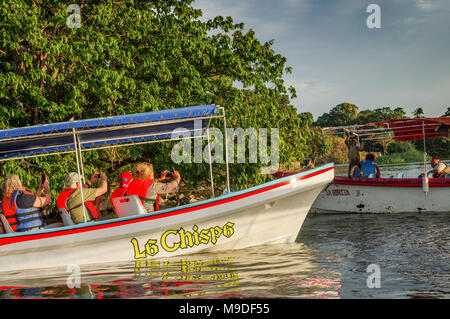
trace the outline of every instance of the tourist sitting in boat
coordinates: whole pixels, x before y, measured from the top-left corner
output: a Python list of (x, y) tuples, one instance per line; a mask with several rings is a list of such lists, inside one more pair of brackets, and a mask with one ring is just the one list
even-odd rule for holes
[(374, 154), (370, 153), (368, 153), (365, 158), (365, 159), (361, 161), (362, 177), (368, 178), (369, 177), (373, 177), (380, 178), (381, 174), (378, 166), (375, 162), (375, 158)]
[(432, 170), (430, 170), (427, 174), (427, 175), (432, 173), (434, 178), (443, 178), (448, 174), (450, 174), (450, 167), (446, 164), (439, 161), (441, 160), (437, 157), (433, 157), (431, 161), (431, 164)]
[(115, 189), (111, 195), (111, 203), (114, 198), (125, 196), (127, 195), (127, 192), (128, 186), (133, 179), (132, 173), (128, 172), (122, 172), (118, 177), (119, 185), (120, 186)]
[[(39, 209), (47, 205), (51, 202), (50, 190), (48, 180), (45, 179), (44, 183), (40, 183), (38, 190), (34, 193), (30, 190), (23, 187), (20, 178), (16, 175), (10, 175), (5, 178), (2, 185), (2, 189), (4, 196), (2, 200), (2, 210), (13, 231), (20, 232), (35, 230), (40, 229), (45, 225), (42, 214)], [(44, 192), (44, 196), (41, 197), (42, 192)]]
[(57, 201), (57, 205), (58, 209), (64, 208), (70, 215), (75, 224), (91, 221), (98, 219), (98, 212), (95, 206), (95, 199), (107, 192), (107, 178), (105, 173), (93, 174), (88, 184), (91, 184), (95, 182), (99, 179), (101, 180), (101, 184), (99, 188), (88, 188), (87, 185), (83, 185), (83, 197), (86, 216), (84, 216), (82, 204), (82, 199), (79, 184), (79, 174), (72, 172), (65, 177), (65, 185), (66, 189), (59, 194)]
[[(152, 164), (144, 162), (137, 165), (136, 169), (135, 178), (128, 186), (127, 195), (136, 195), (139, 197), (147, 212), (154, 211), (154, 202), (156, 201), (159, 194), (173, 193), (178, 191), (179, 184), (181, 180), (181, 177), (178, 171), (174, 171), (169, 175), (170, 171), (165, 170), (157, 181), (154, 180), (154, 173)], [(171, 179), (172, 178), (174, 179), (168, 183), (159, 183), (162, 181)]]

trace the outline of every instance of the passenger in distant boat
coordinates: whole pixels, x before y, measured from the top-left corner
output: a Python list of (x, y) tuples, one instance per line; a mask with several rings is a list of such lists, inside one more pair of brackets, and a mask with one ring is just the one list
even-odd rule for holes
[(118, 177), (119, 185), (120, 186), (115, 189), (111, 195), (111, 203), (114, 198), (125, 196), (127, 195), (127, 190), (130, 183), (133, 179), (132, 173), (128, 172), (122, 172)]
[(445, 174), (450, 174), (450, 168), (447, 164), (443, 163), (441, 163), (439, 158), (437, 157), (433, 157), (431, 161), (432, 170), (430, 170), (427, 174), (427, 175), (431, 173), (432, 173), (434, 178), (443, 178), (447, 175)]
[(362, 173), (362, 177), (367, 177), (375, 175), (377, 179), (381, 177), (380, 171), (378, 166), (375, 162), (375, 156), (371, 153), (370, 153), (366, 155), (365, 160), (362, 160), (361, 163)]
[[(79, 174), (72, 172), (65, 177), (65, 185), (66, 189), (59, 194), (57, 201), (57, 205), (58, 209), (65, 208), (70, 215), (75, 224), (82, 223), (84, 222), (84, 218), (81, 193), (79, 186)], [(99, 178), (101, 180), (101, 184), (99, 188), (88, 188), (83, 184), (83, 197), (86, 214), (86, 221), (92, 221), (98, 218), (98, 213), (94, 201), (100, 196), (107, 192), (107, 178), (105, 173), (96, 174), (98, 173), (92, 175), (88, 184), (96, 182)]]
[[(3, 213), (8, 221), (13, 231), (22, 232), (40, 229), (44, 226), (44, 222), (42, 214), (39, 209), (48, 205), (51, 201), (49, 185), (47, 178), (44, 183), (40, 183), (38, 190), (34, 193), (22, 186), (20, 179), (17, 175), (10, 175), (5, 178), (2, 185), (2, 189), (4, 196), (2, 202)], [(40, 196), (44, 190), (44, 197)]]
[(154, 173), (152, 164), (144, 162), (137, 165), (136, 169), (135, 178), (128, 186), (127, 195), (138, 195), (146, 210), (149, 212), (154, 210), (154, 204), (157, 199), (159, 194), (172, 193), (177, 192), (178, 190), (181, 179), (179, 172), (175, 170), (171, 175), (173, 176), (173, 180), (168, 183), (159, 183), (162, 181), (171, 179), (169, 171), (165, 170), (157, 181), (154, 180)]
[(345, 143), (348, 148), (348, 156), (349, 162), (348, 173), (348, 177), (360, 177), (360, 172), (361, 167), (360, 154), (359, 152), (363, 150), (363, 147), (360, 142), (359, 136), (351, 130), (345, 130)]

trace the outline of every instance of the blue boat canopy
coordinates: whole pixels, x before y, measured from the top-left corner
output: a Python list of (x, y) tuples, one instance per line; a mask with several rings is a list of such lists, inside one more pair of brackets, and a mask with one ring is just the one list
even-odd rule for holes
[(94, 148), (110, 146), (120, 144), (126, 144), (170, 139), (182, 136), (190, 136), (200, 133), (209, 126), (212, 117), (224, 117), (223, 109), (215, 105), (201, 105), (167, 110), (83, 120), (72, 121), (0, 130), (0, 160), (5, 160), (42, 155), (55, 152), (75, 152), (75, 140), (81, 148)]

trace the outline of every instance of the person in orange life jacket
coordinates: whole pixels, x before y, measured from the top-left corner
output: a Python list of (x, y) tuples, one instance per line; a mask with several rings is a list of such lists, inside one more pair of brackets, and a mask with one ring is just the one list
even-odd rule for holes
[(165, 170), (155, 182), (154, 176), (153, 165), (145, 162), (137, 165), (136, 169), (135, 178), (128, 186), (127, 195), (136, 195), (140, 197), (142, 203), (147, 211), (147, 212), (154, 211), (153, 205), (154, 199), (158, 194), (173, 193), (178, 191), (178, 187), (181, 180), (181, 177), (178, 171), (173, 171), (173, 180), (168, 183), (161, 183), (161, 181), (171, 179), (166, 176), (170, 171)]
[(370, 153), (366, 155), (365, 160), (362, 160), (361, 163), (362, 173), (362, 177), (366, 177), (365, 178), (369, 177), (369, 175), (374, 174), (376, 175), (376, 178), (380, 178), (381, 174), (378, 165), (374, 162), (375, 160), (375, 156)]
[[(10, 175), (5, 178), (2, 185), (2, 189), (4, 196), (2, 200), (2, 207), (3, 213), (14, 231), (20, 232), (40, 229), (45, 225), (42, 214), (39, 209), (51, 203), (51, 199), (49, 185), (47, 178), (44, 183), (41, 182), (36, 194), (22, 186), (20, 179), (17, 175)], [(44, 190), (44, 197), (40, 196)]]
[[(105, 174), (101, 172), (100, 176), (101, 184), (99, 188), (88, 188), (84, 184), (82, 189), (83, 193), (84, 205), (86, 209), (86, 217), (83, 212), (81, 193), (79, 185), (79, 174), (72, 172), (65, 177), (65, 189), (58, 195), (57, 204), (58, 208), (65, 208), (69, 213), (72, 219), (76, 224), (84, 222), (84, 217), (88, 221), (92, 221), (98, 218), (98, 213), (94, 203), (97, 197), (101, 196), (107, 192), (107, 178)], [(98, 180), (98, 174), (93, 174), (89, 182), (92, 183)]]
[(128, 186), (133, 179), (132, 173), (128, 172), (123, 172), (118, 176), (119, 186), (113, 192), (110, 199), (112, 205), (112, 200), (115, 198), (125, 196), (127, 195), (127, 190)]

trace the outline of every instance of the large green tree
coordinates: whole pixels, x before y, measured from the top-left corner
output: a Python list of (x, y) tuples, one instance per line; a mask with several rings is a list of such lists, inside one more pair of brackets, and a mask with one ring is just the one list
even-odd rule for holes
[(380, 107), (380, 108), (360, 110), (359, 106), (349, 103), (342, 103), (330, 109), (330, 111), (319, 116), (315, 124), (316, 125), (322, 127), (347, 126), (348, 125), (363, 124), (377, 122), (392, 119), (407, 118), (406, 113), (403, 108), (399, 107), (393, 109), (390, 107)]
[(368, 109), (359, 112), (357, 119), (354, 124), (361, 124), (377, 122), (385, 120), (407, 118), (406, 113), (403, 108), (399, 107), (392, 109), (389, 107), (383, 107), (377, 108), (372, 110)]
[[(7, 0), (0, 3), (0, 128), (6, 128), (77, 119), (125, 114), (211, 103), (225, 106), (229, 127), (281, 128), (280, 153), (283, 161), (308, 157), (311, 153), (305, 144), (312, 140), (311, 134), (288, 101), (289, 97), (295, 97), (295, 90), (285, 85), (283, 77), (290, 69), (286, 64), (286, 58), (273, 50), (273, 40), (262, 44), (252, 30), (245, 31), (243, 23), (234, 23), (232, 17), (218, 16), (207, 21), (202, 20), (202, 11), (192, 7), (192, 0), (154, 0), (78, 1), (80, 12), (80, 26), (71, 28), (75, 11), (67, 10), (73, 1), (47, 0)], [(100, 169), (114, 175), (138, 161), (145, 160), (153, 162), (157, 170), (178, 168), (186, 179), (198, 182), (208, 176), (208, 165), (202, 164), (176, 166), (170, 161), (170, 145), (152, 145), (85, 153), (86, 175)], [(52, 171), (51, 186), (61, 190), (64, 173), (74, 169), (75, 159), (70, 156), (55, 156), (45, 159), (32, 159), (15, 163), (1, 164), (2, 175), (17, 172), (27, 184), (36, 186), (39, 170)], [(232, 165), (232, 181), (235, 189), (263, 181), (268, 177), (257, 174), (260, 164), (252, 165)], [(223, 166), (219, 166), (219, 181), (223, 187)]]
[(345, 102), (335, 106), (329, 112), (322, 114), (324, 115), (319, 116), (315, 124), (322, 127), (343, 126), (354, 124), (358, 116), (359, 107), (353, 104)]

